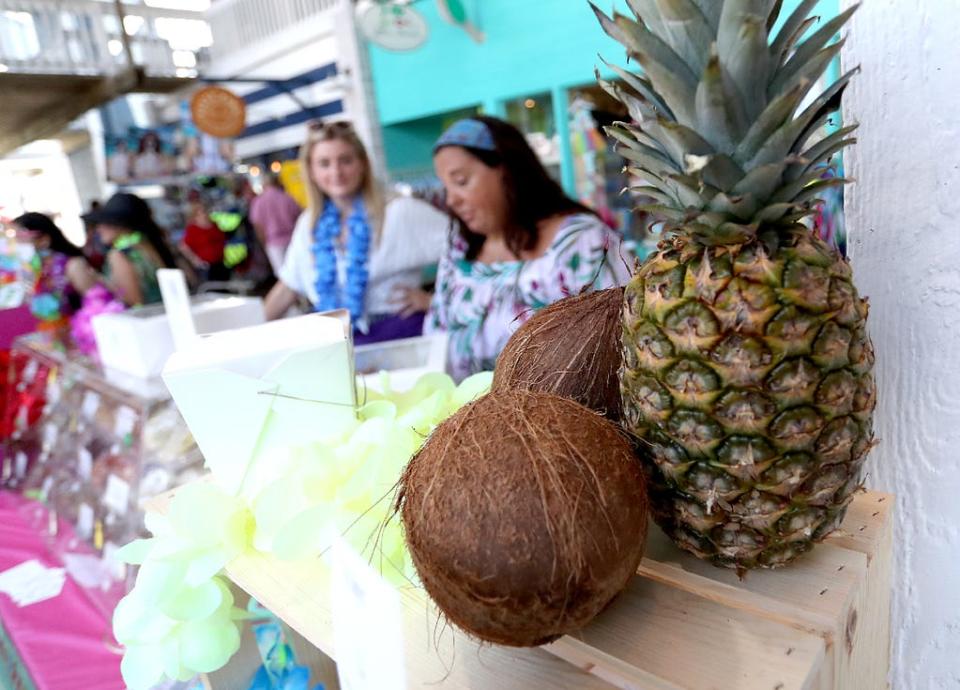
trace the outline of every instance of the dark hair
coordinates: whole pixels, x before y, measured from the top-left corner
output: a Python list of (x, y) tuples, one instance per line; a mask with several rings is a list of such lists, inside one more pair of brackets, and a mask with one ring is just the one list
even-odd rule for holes
[(178, 268), (176, 259), (167, 239), (167, 231), (160, 227), (153, 218), (153, 212), (148, 209), (148, 215), (136, 230), (140, 231), (160, 257), (160, 259), (167, 268)]
[(129, 229), (139, 231), (155, 250), (167, 268), (177, 268), (177, 262), (173, 251), (168, 243), (166, 230), (155, 222), (152, 210), (147, 202), (135, 195), (130, 194), (134, 201), (142, 217), (136, 228)]
[(38, 232), (47, 236), (50, 240), (50, 250), (72, 257), (84, 256), (81, 249), (66, 239), (61, 230), (50, 217), (44, 214), (35, 212), (28, 212), (14, 219), (13, 224), (32, 232)]
[[(512, 253), (519, 257), (522, 251), (533, 249), (539, 240), (538, 222), (555, 215), (579, 213), (596, 214), (593, 210), (566, 195), (561, 187), (547, 172), (521, 132), (510, 123), (493, 117), (476, 115), (469, 118), (483, 123), (490, 130), (497, 151), (492, 151), (463, 146), (464, 150), (488, 167), (492, 168), (501, 167), (509, 221), (504, 241)], [(476, 260), (486, 238), (469, 230), (465, 223), (451, 212), (456, 229), (468, 244), (466, 259)]]
[(141, 136), (138, 145), (138, 154), (142, 154), (146, 153), (146, 142), (151, 141), (156, 143), (156, 153), (162, 153), (162, 148), (163, 142), (157, 133), (150, 131), (148, 131)]

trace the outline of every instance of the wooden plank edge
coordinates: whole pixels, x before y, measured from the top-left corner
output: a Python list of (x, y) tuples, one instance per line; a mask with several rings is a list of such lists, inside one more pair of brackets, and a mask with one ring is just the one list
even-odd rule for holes
[(556, 641), (540, 648), (622, 690), (689, 690), (617, 658), (571, 636), (567, 635)]
[(895, 495), (886, 493), (873, 491), (867, 491), (849, 506), (846, 517), (841, 527), (826, 537), (825, 542), (865, 554), (868, 560), (868, 568), (876, 552), (882, 545), (884, 534), (895, 506)]
[(832, 644), (836, 623), (833, 619), (775, 599), (765, 595), (742, 589), (695, 574), (677, 566), (644, 558), (637, 571), (638, 575), (682, 590), (715, 603), (742, 611), (758, 617), (773, 621), (804, 632), (823, 637), (828, 645)]

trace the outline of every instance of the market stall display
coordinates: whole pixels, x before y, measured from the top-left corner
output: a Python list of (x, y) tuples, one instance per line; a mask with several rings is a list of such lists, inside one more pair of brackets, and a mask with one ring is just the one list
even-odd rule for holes
[[(715, 688), (802, 690), (874, 690), (885, 687), (890, 657), (890, 579), (892, 560), (894, 496), (875, 492), (857, 494), (841, 527), (817, 549), (785, 569), (750, 572), (745, 579), (679, 551), (659, 529), (651, 529), (644, 559), (624, 593), (581, 632), (536, 649), (512, 648), (482, 643), (440, 622), (439, 613), (423, 590), (405, 586), (396, 592), (400, 605), (400, 637), (388, 638), (400, 645), (404, 662), (398, 682), (374, 687), (435, 687), (441, 690), (525, 690), (641, 688), (655, 690), (699, 690)], [(249, 552), (226, 565), (226, 577), (301, 634), (320, 653), (340, 663), (366, 656), (372, 665), (384, 665), (388, 650), (377, 646), (386, 617), (362, 629), (367, 643), (356, 649), (338, 647), (339, 620), (330, 592), (331, 570), (325, 560), (285, 561), (265, 553)], [(217, 675), (231, 681), (213, 685), (214, 690), (233, 689), (238, 678), (249, 678), (260, 661), (255, 652), (241, 652)], [(175, 492), (151, 503), (150, 509), (166, 515)]]
[[(15, 568), (30, 567), (31, 581), (44, 572), (61, 573), (62, 589), (49, 591), (27, 603), (0, 595), (0, 687), (34, 690), (117, 690), (123, 686), (119, 670), (119, 649), (107, 641), (111, 639), (109, 619), (97, 606), (79, 582), (62, 570), (62, 563), (51, 551), (49, 540), (35, 530), (28, 520), (34, 502), (10, 492), (0, 490), (0, 577), (3, 581), (0, 590), (8, 595), (12, 589), (9, 573)], [(72, 539), (72, 527), (63, 519), (58, 523), (58, 539)]]
[[(367, 389), (361, 403), (350, 365), (349, 323), (332, 316), (312, 315), (212, 335), (173, 356), (163, 375), (204, 455), (212, 480), (184, 488), (170, 505), (168, 516), (147, 520), (152, 538), (129, 543), (118, 556), (139, 566), (135, 588), (116, 606), (113, 631), (126, 648), (122, 667), (126, 683), (134, 689), (150, 687), (164, 676), (175, 679), (220, 669), (239, 648), (241, 615), (234, 597), (219, 574), (225, 565), (246, 554), (260, 552), (295, 562), (316, 557), (343, 538), (351, 551), (375, 555), (382, 575), (396, 585), (410, 581), (413, 571), (389, 497), (406, 462), (438, 423), (488, 388), (490, 375), (479, 375), (456, 385), (445, 373), (424, 374), (410, 390), (395, 391), (386, 380), (382, 391)], [(223, 419), (214, 403), (227, 395), (240, 424)]]
[[(873, 442), (873, 353), (866, 327), (866, 302), (855, 292), (848, 263), (802, 224), (817, 191), (843, 184), (818, 167), (850, 142), (846, 127), (811, 145), (810, 134), (838, 109), (850, 71), (807, 105), (803, 100), (843, 43), (829, 43), (855, 7), (810, 33), (805, 1), (778, 25), (781, 5), (726, 2), (679, 3), (664, 17), (659, 3), (629, 3), (637, 19), (595, 11), (602, 26), (643, 67), (643, 75), (612, 67), (622, 81), (600, 84), (625, 105), (633, 121), (607, 127), (641, 186), (632, 190), (656, 201), (645, 209), (663, 225), (664, 239), (623, 290), (563, 301), (508, 346), (492, 393), (489, 372), (456, 385), (444, 375), (426, 374), (408, 392), (385, 387), (359, 402), (350, 365), (349, 325), (317, 315), (294, 325), (273, 325), (203, 342), (168, 365), (166, 379), (205, 456), (213, 476), (157, 502), (149, 524), (153, 537), (124, 546), (121, 557), (140, 566), (137, 587), (117, 606), (113, 629), (126, 648), (122, 671), (131, 688), (222, 669), (241, 648), (242, 596), (228, 586), (225, 576), (259, 600), (335, 662), (340, 683), (348, 687), (578, 687), (871, 689), (883, 686), (889, 663), (889, 580), (892, 555), (891, 496), (861, 491), (860, 468)], [(475, 638), (505, 646), (541, 646), (538, 650), (489, 649), (498, 667), (443, 656), (476, 651)], [(227, 395), (244, 418), (242, 430), (229, 429), (209, 411)], [(645, 545), (648, 489), (659, 531)], [(622, 406), (610, 402), (615, 381)]]
[[(128, 585), (126, 568), (113, 558), (117, 547), (140, 535), (144, 525), (140, 502), (200, 475), (202, 459), (174, 404), (160, 382), (107, 373), (91, 361), (66, 347), (60, 339), (48, 334), (34, 334), (17, 339), (11, 352), (11, 386), (18, 393), (7, 413), (12, 432), (4, 442), (2, 468), (3, 485), (41, 500), (30, 508), (30, 523), (47, 533), (61, 558), (78, 568), (97, 564), (82, 580), (101, 602), (106, 616)], [(55, 540), (58, 520), (66, 520), (75, 535), (74, 540)]]

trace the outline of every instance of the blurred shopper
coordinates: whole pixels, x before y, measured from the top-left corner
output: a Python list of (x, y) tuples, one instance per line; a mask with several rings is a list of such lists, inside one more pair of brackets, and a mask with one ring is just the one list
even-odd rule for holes
[(291, 240), (297, 220), (302, 210), (294, 199), (282, 186), (278, 176), (273, 173), (266, 173), (263, 192), (250, 202), (250, 219), (256, 230), (257, 236), (264, 247), (274, 273), (279, 275), (287, 249)]
[(100, 241), (95, 229), (95, 224), (85, 220), (88, 216), (102, 207), (100, 201), (95, 200), (90, 203), (89, 211), (83, 216), (84, 220), (85, 242), (82, 248), (83, 254), (95, 271), (101, 272), (105, 259), (106, 249)]
[(373, 176), (367, 152), (352, 126), (345, 122), (311, 124), (299, 159), (308, 191), (309, 207), (299, 218), (277, 283), (266, 299), (267, 318), (280, 318), (295, 302), (299, 294), (307, 297), (316, 311), (348, 308), (355, 327), (354, 342), (363, 343), (420, 335), (430, 295), (421, 289), (422, 268), (437, 262), (445, 245), (449, 219), (427, 203), (409, 198), (397, 198), (384, 203), (383, 192)]
[(49, 216), (39, 213), (26, 213), (11, 221), (18, 241), (32, 244), (36, 253), (37, 280), (31, 306), (32, 313), (43, 324), (57, 324), (73, 314), (81, 305), (82, 296), (97, 282), (98, 276), (84, 257), (81, 249), (67, 240), (60, 229)]
[(438, 271), (437, 286), (424, 332), (449, 332), (448, 369), (458, 380), (477, 371), (493, 369), (496, 358), (514, 331), (538, 309), (579, 292), (625, 284), (630, 276), (631, 257), (619, 237), (593, 211), (566, 196), (559, 185), (548, 174), (522, 134), (513, 126), (496, 118), (478, 116), (456, 122), (440, 137), (434, 148), (434, 165), (446, 192), (446, 199), (456, 230)]
[(226, 235), (212, 220), (201, 200), (193, 200), (190, 205), (190, 213), (181, 248), (205, 280), (224, 281), (229, 279), (230, 272), (224, 264), (224, 254), (226, 243)]
[(167, 242), (163, 229), (158, 226), (147, 203), (137, 196), (129, 193), (116, 193), (100, 208), (84, 216), (84, 220), (95, 225), (97, 233), (104, 244), (109, 247), (104, 265), (104, 275), (112, 291), (128, 306), (161, 302), (161, 297), (156, 272), (159, 268), (181, 268), (176, 262), (174, 253)]

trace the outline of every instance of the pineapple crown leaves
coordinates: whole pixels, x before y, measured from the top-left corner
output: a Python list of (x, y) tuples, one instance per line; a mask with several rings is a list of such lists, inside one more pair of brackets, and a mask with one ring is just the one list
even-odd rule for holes
[(633, 123), (618, 122), (606, 129), (642, 185), (630, 188), (655, 200), (647, 209), (671, 225), (685, 225), (689, 232), (711, 244), (726, 244), (757, 231), (760, 224), (791, 221), (808, 214), (817, 190), (846, 182), (840, 178), (822, 180), (823, 166), (856, 139), (849, 136), (856, 125), (845, 127), (808, 147), (809, 137), (839, 109), (844, 89), (858, 69), (845, 73), (800, 111), (805, 98), (842, 48), (844, 40), (831, 41), (857, 8), (856, 4), (813, 30), (818, 18), (810, 15), (818, 0), (801, 0), (772, 39), (770, 35), (780, 15), (782, 0), (626, 0), (634, 18), (614, 12), (609, 16), (590, 3), (604, 31), (625, 47), (628, 57), (641, 65), (641, 75), (603, 61), (620, 80), (614, 83), (598, 79), (602, 87), (626, 106)]

